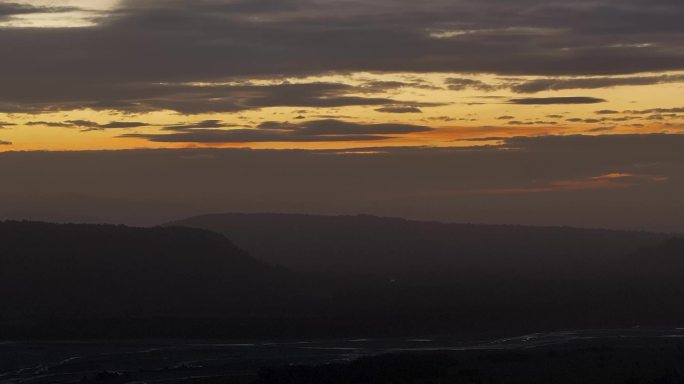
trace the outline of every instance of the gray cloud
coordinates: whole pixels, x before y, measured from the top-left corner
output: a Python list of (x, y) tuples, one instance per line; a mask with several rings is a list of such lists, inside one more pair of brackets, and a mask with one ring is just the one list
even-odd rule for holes
[(214, 144), (229, 143), (248, 143), (271, 142), (335, 142), (358, 141), (376, 141), (389, 139), (390, 137), (371, 135), (358, 135), (312, 136), (296, 135), (289, 133), (273, 131), (249, 129), (217, 130), (205, 130), (167, 134), (125, 134), (118, 137), (125, 138), (140, 138), (145, 139), (151, 142), (172, 143), (210, 143)]
[[(143, 112), (164, 109), (172, 110), (186, 114), (194, 114), (220, 112), (234, 112), (271, 107), (314, 107), (327, 108), (349, 106), (374, 106), (392, 104), (399, 106), (403, 103), (386, 98), (377, 98), (352, 96), (358, 89), (352, 86), (336, 83), (303, 83), (305, 84), (247, 85), (231, 85), (197, 86), (185, 84), (124, 84), (100, 87), (87, 84), (74, 84), (68, 92), (63, 92), (58, 89), (49, 89), (36, 94), (22, 91), (17, 92), (13, 97), (22, 101), (17, 104), (3, 104), (0, 95), (0, 112), (39, 112), (80, 108), (105, 109), (113, 109), (131, 112)], [(414, 103), (410, 105), (432, 106), (437, 104)]]
[(512, 104), (525, 105), (544, 105), (567, 104), (592, 104), (603, 103), (607, 101), (599, 98), (587, 97), (548, 97), (546, 98), (522, 98), (512, 99), (508, 101)]
[(77, 10), (77, 8), (71, 7), (43, 7), (26, 4), (8, 2), (0, 3), (0, 21), (5, 21), (12, 18), (12, 17), (24, 15), (44, 13), (57, 13), (68, 12)]
[[(276, 89), (244, 100), (237, 89), (204, 89), (164, 87), (158, 84), (181, 84), (194, 81), (209, 82), (262, 76), (303, 75), (355, 71), (428, 71), (522, 75), (575, 76), (625, 74), (654, 71), (683, 70), (684, 6), (680, 1), (662, 0), (552, 0), (548, 1), (458, 0), (430, 0), (428, 4), (405, 0), (381, 0), (370, 2), (331, 0), (232, 1), (222, 0), (151, 0), (143, 2), (128, 0), (121, 2), (121, 8), (93, 28), (59, 29), (0, 29), (0, 84), (0, 111), (50, 110), (87, 107), (138, 110), (168, 108), (184, 113), (221, 112), (273, 106), (279, 104), (313, 107), (353, 105), (389, 105), (392, 101), (357, 98), (329, 89), (324, 97), (303, 97), (288, 103), (284, 93), (303, 94), (290, 88)], [(569, 86), (556, 82), (542, 87)]]
[(144, 134), (136, 133), (120, 135), (123, 138), (142, 138), (153, 142), (198, 143), (246, 143), (269, 142), (333, 142), (356, 141), (379, 141), (394, 138), (386, 135), (396, 135), (429, 131), (433, 128), (413, 125), (399, 124), (361, 124), (331, 119), (317, 120), (294, 124), (279, 122), (264, 122), (255, 129), (217, 129), (228, 126), (214, 120), (180, 126), (171, 126), (163, 129), (174, 133), (154, 134)]
[(74, 124), (70, 123), (62, 122), (58, 122), (38, 121), (32, 121), (25, 124), (28, 126), (43, 126), (50, 127), (63, 128), (67, 128), (74, 127)]
[(472, 89), (487, 92), (491, 92), (506, 89), (516, 93), (527, 94), (536, 93), (546, 91), (555, 91), (577, 89), (597, 89), (624, 86), (637, 86), (684, 82), (684, 75), (659, 75), (655, 76), (585, 77), (576, 77), (560, 78), (552, 77), (539, 79), (529, 80), (518, 78), (503, 78), (496, 84), (489, 83), (478, 80), (463, 78), (451, 78), (446, 80), (447, 89), (458, 91), (468, 89)]
[(592, 119), (574, 118), (568, 118), (570, 119), (566, 119), (566, 121), (571, 122), (575, 122), (575, 123), (579, 122), (586, 123), (597, 123), (602, 121), (604, 120), (598, 119)]
[(141, 122), (113, 122), (105, 124), (100, 124), (87, 121), (79, 120), (69, 121), (75, 126), (84, 127), (93, 130), (116, 129), (126, 129), (142, 127), (148, 126), (149, 124)]
[(86, 131), (96, 130), (117, 129), (129, 129), (149, 126), (149, 123), (137, 122), (113, 122), (102, 124), (87, 120), (69, 120), (64, 122), (56, 122), (36, 121), (28, 122), (27, 126), (45, 126), (52, 127), (75, 128), (82, 128)]
[(432, 131), (433, 129), (428, 127), (405, 124), (361, 124), (332, 119), (318, 120), (293, 125), (286, 123), (268, 122), (261, 124), (260, 128), (265, 128), (290, 131), (300, 135), (334, 135), (357, 134), (403, 134)]
[(684, 107), (678, 107), (674, 108), (660, 108), (641, 110), (634, 110), (624, 111), (623, 113), (629, 114), (642, 115), (646, 114), (663, 113), (684, 113)]
[(473, 89), (488, 92), (494, 91), (506, 88), (506, 86), (502, 86), (492, 85), (479, 80), (470, 79), (464, 78), (449, 78), (444, 81), (449, 90), (459, 91), (469, 89)]
[(649, 85), (679, 82), (684, 82), (684, 75), (669, 76), (665, 75), (661, 76), (614, 77), (580, 78), (559, 79), (555, 78), (534, 80), (520, 83), (510, 86), (511, 90), (517, 93), (535, 93), (545, 91), (551, 91), (575, 89), (596, 89), (609, 87), (624, 86)]
[(387, 106), (389, 107), (384, 107), (376, 109), (376, 111), (386, 113), (395, 113), (399, 114), (408, 113), (422, 113), (422, 109), (412, 106)]
[(530, 120), (524, 121), (512, 120), (507, 122), (508, 125), (528, 126), (535, 125), (556, 125), (559, 123), (554, 121)]
[(439, 89), (441, 88), (422, 80), (406, 81), (387, 81), (377, 80), (375, 81), (368, 81), (361, 85), (358, 90), (360, 92), (375, 93), (379, 93), (405, 88), (432, 89)]
[(588, 132), (607, 132), (611, 131), (615, 129), (615, 127), (607, 126), (605, 127), (600, 127), (589, 129)]
[(164, 127), (163, 130), (174, 131), (178, 131), (198, 129), (213, 129), (231, 127), (236, 126), (233, 124), (227, 124), (220, 120), (206, 120), (198, 122), (180, 125), (170, 126)]

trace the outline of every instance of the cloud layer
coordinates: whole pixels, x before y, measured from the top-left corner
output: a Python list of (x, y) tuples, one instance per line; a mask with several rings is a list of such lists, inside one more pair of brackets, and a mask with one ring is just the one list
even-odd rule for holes
[[(183, 113), (222, 112), (273, 106), (328, 106), (373, 105), (405, 112), (420, 105), (385, 107), (398, 104), (392, 100), (351, 96), (351, 90), (329, 84), (260, 87), (250, 86), (199, 86), (192, 82), (219, 83), (226, 80), (255, 77), (302, 76), (334, 72), (381, 71), (492, 73), (503, 75), (586, 76), (638, 73), (652, 71), (684, 70), (683, 31), (684, 3), (677, 0), (552, 0), (548, 1), (460, 0), (430, 0), (428, 4), (405, 0), (381, 0), (370, 2), (333, 0), (152, 0), (143, 2), (127, 0), (92, 27), (44, 29), (8, 28), (0, 30), (0, 84), (0, 111), (12, 112), (90, 107), (129, 110), (169, 109)], [(514, 87), (519, 92), (675, 81), (662, 76), (636, 77), (620, 80), (542, 80)], [(0, 18), (36, 11), (35, 7), (3, 3), (0, 7)], [(487, 88), (487, 84), (453, 80), (449, 86), (455, 89), (466, 87)]]
[(404, 124), (361, 124), (332, 119), (311, 121), (295, 124), (280, 122), (266, 122), (253, 129), (235, 128), (228, 128), (220, 122), (213, 120), (182, 126), (171, 126), (163, 129), (170, 133), (155, 134), (129, 133), (119, 136), (125, 138), (142, 138), (153, 142), (172, 143), (202, 143), (207, 144), (277, 142), (293, 143), (314, 142), (337, 142), (376, 141), (392, 139), (392, 135), (398, 135), (421, 132), (427, 132), (434, 129), (428, 127)]

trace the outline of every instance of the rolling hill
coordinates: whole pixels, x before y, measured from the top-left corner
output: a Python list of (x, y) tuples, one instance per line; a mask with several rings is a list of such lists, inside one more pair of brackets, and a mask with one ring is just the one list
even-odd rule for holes
[[(681, 240), (660, 241), (666, 235), (557, 228), (497, 227), (412, 222), (363, 216), (337, 218), (270, 215), (232, 215), (211, 217), (218, 223), (227, 223), (236, 244), (221, 234), (202, 229), (182, 227), (133, 228), (124, 226), (55, 224), (31, 222), (0, 222), (0, 335), (0, 339), (49, 338), (206, 338), (269, 339), (278, 338), (416, 336), (436, 334), (501, 335), (570, 329), (628, 327), (636, 325), (673, 326), (684, 324), (684, 287), (679, 258), (683, 249)], [(271, 266), (276, 262), (300, 271)], [(252, 258), (242, 247), (264, 259)], [(653, 264), (664, 266), (651, 274)]]
[(272, 267), (254, 259), (223, 236), (209, 231), (187, 228), (138, 228), (104, 225), (66, 225), (30, 222), (0, 222), (0, 292), (0, 306), (5, 317), (45, 316), (53, 315), (83, 317), (122, 316), (168, 316), (232, 315), (258, 312), (260, 308), (272, 308), (267, 304), (277, 302), (278, 295), (295, 295), (301, 282), (288, 272)]
[(413, 221), (369, 216), (329, 216), (262, 214), (223, 214), (193, 217), (168, 224), (212, 230), (226, 235), (242, 248), (248, 250), (255, 258), (302, 272), (334, 274), (345, 276), (361, 276), (391, 280), (417, 281), (422, 283), (458, 279), (504, 278), (541, 279), (602, 277), (627, 255), (643, 247), (654, 246), (670, 236), (662, 234), (554, 227), (496, 226)]

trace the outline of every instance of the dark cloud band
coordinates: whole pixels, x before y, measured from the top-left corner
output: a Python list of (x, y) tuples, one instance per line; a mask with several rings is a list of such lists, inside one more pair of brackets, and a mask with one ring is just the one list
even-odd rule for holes
[(607, 101), (599, 98), (587, 97), (549, 97), (547, 98), (522, 98), (512, 99), (508, 101), (512, 104), (525, 105), (545, 105), (568, 104), (594, 104), (603, 103)]
[(288, 143), (317, 142), (343, 142), (366, 141), (378, 141), (391, 139), (395, 135), (432, 131), (432, 128), (421, 126), (402, 124), (361, 124), (331, 119), (310, 121), (296, 124), (277, 122), (267, 122), (260, 124), (257, 128), (249, 129), (240, 128), (234, 129), (221, 129), (221, 127), (230, 127), (218, 121), (213, 120), (181, 126), (173, 126), (164, 128), (168, 133), (160, 134), (156, 133), (148, 134), (134, 133), (119, 135), (123, 138), (139, 138), (154, 142), (181, 143), (213, 143), (217, 144), (240, 143), (284, 142)]
[[(332, 107), (355, 105), (385, 106), (398, 104), (390, 99), (359, 97), (348, 90), (312, 85), (306, 92), (297, 85), (252, 90), (257, 94), (251, 97), (247, 89), (178, 86), (192, 82), (219, 83), (228, 79), (314, 75), (355, 71), (481, 73), (512, 75), (574, 76), (628, 74), (684, 69), (684, 2), (663, 0), (604, 0), (589, 2), (582, 0), (519, 1), (489, 0), (430, 0), (428, 4), (405, 0), (382, 0), (367, 2), (296, 0), (263, 1), (193, 0), (152, 0), (144, 2), (125, 0), (117, 11), (90, 28), (35, 29), (0, 29), (0, 110), (6, 112), (38, 111), (82, 108), (135, 110), (140, 111), (166, 109), (187, 113), (227, 112), (274, 106)], [(540, 81), (519, 86), (520, 92), (664, 81), (656, 78), (634, 79), (624, 80)], [(454, 89), (466, 87), (487, 88), (486, 84), (453, 79), (448, 86)], [(4, 7), (5, 16), (33, 10)]]

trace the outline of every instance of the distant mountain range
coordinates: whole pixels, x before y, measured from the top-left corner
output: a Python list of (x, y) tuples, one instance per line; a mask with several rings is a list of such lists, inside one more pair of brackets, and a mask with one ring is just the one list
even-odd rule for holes
[[(33, 338), (87, 338), (176, 337), (271, 338), (453, 334), (471, 335), (483, 333), (504, 336), (526, 332), (656, 325), (679, 326), (684, 325), (684, 241), (668, 235), (579, 229), (464, 225), (415, 222), (366, 216), (332, 217), (274, 215), (221, 215), (194, 218), (151, 229), (104, 225), (53, 224), (33, 222), (0, 222), (0, 339)], [(220, 230), (230, 237), (204, 229), (181, 227), (181, 224)]]
[(425, 222), (370, 216), (329, 216), (262, 214), (223, 214), (193, 217), (167, 224), (212, 230), (226, 235), (240, 247), (250, 252), (255, 258), (302, 272), (372, 277), (385, 279), (430, 282), (458, 279), (506, 278), (534, 278), (538, 279), (592, 277), (601, 276), (612, 269), (628, 255), (643, 247), (653, 246), (670, 237), (664, 234), (555, 227), (500, 226)]

